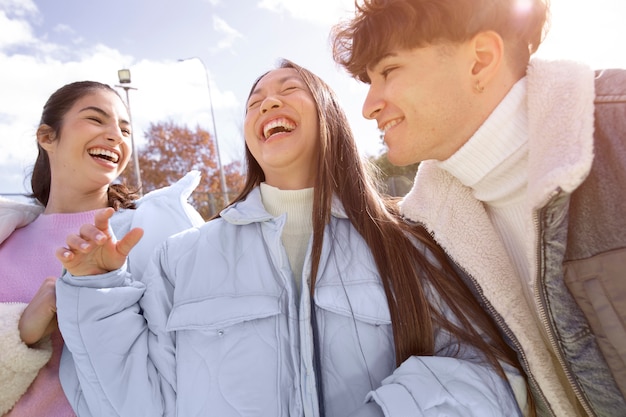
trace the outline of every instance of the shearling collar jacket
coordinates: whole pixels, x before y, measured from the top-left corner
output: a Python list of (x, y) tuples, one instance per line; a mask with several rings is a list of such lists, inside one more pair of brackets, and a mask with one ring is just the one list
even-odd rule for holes
[[(528, 129), (529, 133), (528, 208), (534, 220), (534, 228), (528, 231), (529, 247), (537, 248), (529, 254), (535, 297), (529, 303), (524, 296), (522, 285), (482, 203), (474, 197), (471, 190), (431, 160), (421, 163), (412, 189), (401, 204), (403, 214), (407, 219), (424, 225), (461, 270), (518, 352), (528, 374), (540, 415), (572, 416), (584, 414), (602, 416), (626, 415), (626, 404), (622, 393), (626, 384), (624, 367), (626, 336), (616, 342), (598, 343), (596, 339), (607, 339), (607, 333), (601, 326), (610, 322), (617, 334), (625, 335), (623, 324), (626, 316), (626, 252), (626, 192), (626, 78), (625, 71), (607, 71), (596, 74), (587, 67), (576, 63), (533, 60), (527, 72)], [(594, 284), (612, 289), (614, 300), (595, 289), (595, 302), (615, 308), (600, 319), (595, 308), (580, 309), (594, 302), (585, 291), (586, 283), (594, 281), (581, 272), (592, 267), (587, 259), (609, 257), (614, 271)], [(582, 407), (569, 399), (557, 375), (563, 372)], [(557, 356), (552, 355), (546, 345), (551, 345)]]

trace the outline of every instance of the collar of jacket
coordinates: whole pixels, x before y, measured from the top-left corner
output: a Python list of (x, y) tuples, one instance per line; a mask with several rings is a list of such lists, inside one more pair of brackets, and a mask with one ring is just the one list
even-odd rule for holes
[[(529, 179), (530, 207), (535, 208), (541, 207), (554, 189), (561, 189), (566, 192), (571, 192), (579, 186), (589, 173), (593, 159), (594, 103), (594, 73), (592, 69), (583, 64), (569, 61), (548, 61), (533, 59), (530, 64), (527, 73), (527, 97), (529, 128)], [(435, 161), (424, 161), (420, 165), (412, 190), (407, 194), (401, 203), (402, 212), (407, 218), (427, 224), (438, 217), (441, 209), (447, 207), (456, 210), (466, 202), (463, 197), (448, 206), (449, 198), (457, 193), (466, 193), (470, 191), (449, 174), (436, 166)], [(453, 187), (449, 192), (443, 193), (441, 185)]]
[[(590, 68), (575, 62), (533, 60), (527, 74), (527, 93), (529, 129), (529, 189), (530, 207), (537, 208), (546, 203), (553, 190), (573, 191), (587, 176), (593, 159), (593, 121), (594, 73)], [(435, 161), (425, 161), (420, 164), (412, 189), (400, 203), (402, 214), (408, 219), (425, 225), (442, 247), (473, 276), (484, 273), (484, 264), (494, 265), (493, 276), (511, 276), (512, 267), (481, 202), (475, 199), (470, 188), (464, 186), (453, 176), (436, 165)], [(466, 242), (481, 242), (481, 245), (471, 245)]]
[[(573, 411), (567, 403), (566, 396), (559, 383), (548, 352), (543, 347), (542, 335), (534, 324), (534, 313), (522, 295), (521, 282), (506, 278), (515, 276), (514, 269), (497, 234), (492, 225), (482, 203), (475, 199), (470, 188), (464, 186), (454, 177), (430, 160), (420, 164), (412, 189), (400, 204), (404, 216), (425, 226), (454, 261), (479, 284), (482, 292), (514, 333), (523, 347), (532, 371), (558, 414), (571, 415)], [(529, 128), (529, 210), (545, 204), (554, 190), (574, 191), (588, 174), (593, 158), (594, 73), (590, 68), (575, 62), (532, 60), (527, 73), (527, 97)]]
[[(220, 213), (222, 218), (230, 223), (242, 225), (251, 223), (268, 221), (274, 219), (272, 215), (266, 211), (263, 205), (259, 186), (253, 188), (244, 200), (238, 202), (233, 205), (226, 208)], [(348, 218), (341, 202), (336, 195), (333, 195), (331, 210), (331, 216), (338, 218)]]

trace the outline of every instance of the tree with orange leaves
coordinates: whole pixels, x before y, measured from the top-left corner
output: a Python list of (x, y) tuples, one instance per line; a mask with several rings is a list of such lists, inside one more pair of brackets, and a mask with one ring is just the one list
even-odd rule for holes
[[(215, 143), (209, 132), (197, 126), (195, 130), (169, 122), (151, 123), (145, 135), (147, 140), (146, 145), (138, 149), (138, 157), (143, 193), (174, 183), (190, 170), (199, 170), (202, 175), (201, 181), (191, 197), (191, 203), (206, 220), (225, 206), (220, 183)], [(226, 182), (229, 190), (229, 197), (234, 197), (243, 184), (239, 161), (224, 166)], [(133, 168), (130, 164), (121, 178), (129, 184), (134, 184)]]

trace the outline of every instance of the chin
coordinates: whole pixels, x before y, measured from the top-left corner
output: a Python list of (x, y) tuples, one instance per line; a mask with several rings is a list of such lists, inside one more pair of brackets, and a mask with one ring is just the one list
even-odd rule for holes
[(406, 166), (412, 164), (412, 162), (406, 158), (406, 154), (399, 154), (393, 153), (390, 149), (387, 154), (387, 158), (391, 164), (395, 165), (396, 166)]

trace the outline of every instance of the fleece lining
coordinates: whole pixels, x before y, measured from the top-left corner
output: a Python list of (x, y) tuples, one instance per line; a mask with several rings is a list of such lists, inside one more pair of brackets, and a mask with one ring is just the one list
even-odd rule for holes
[[(425, 161), (420, 164), (413, 187), (401, 203), (402, 214), (408, 218), (424, 224), (437, 241), (456, 262), (477, 281), (485, 296), (501, 316), (520, 342), (532, 373), (541, 387), (556, 415), (576, 416), (573, 405), (569, 402), (557, 376), (556, 367), (544, 343), (539, 329), (535, 324), (537, 320), (534, 308), (527, 303), (509, 258), (481, 202), (475, 199), (470, 188), (463, 185), (453, 176), (437, 166), (438, 161)], [(532, 60), (527, 73), (529, 136), (529, 157), (528, 190), (530, 207), (536, 208), (546, 203), (554, 191), (560, 189), (570, 192), (577, 188), (589, 173), (593, 159), (593, 122), (594, 74), (590, 68), (576, 62)], [(528, 230), (528, 239), (535, 238), (535, 230)], [(528, 246), (535, 247), (534, 241)]]
[(35, 348), (28, 347), (20, 338), (18, 326), (19, 320), (27, 304), (23, 303), (0, 303), (0, 358), (0, 381), (11, 382), (3, 385), (0, 391), (0, 416), (12, 408), (27, 390), (36, 377), (39, 371), (49, 360), (52, 354), (52, 347), (49, 337)]

